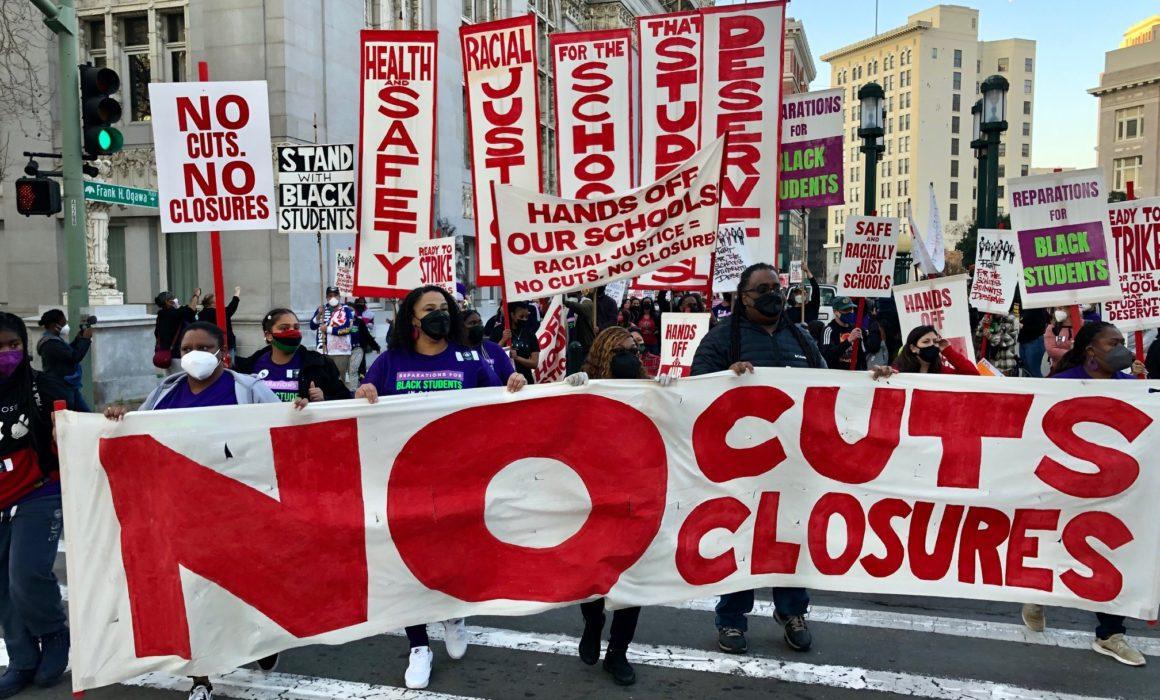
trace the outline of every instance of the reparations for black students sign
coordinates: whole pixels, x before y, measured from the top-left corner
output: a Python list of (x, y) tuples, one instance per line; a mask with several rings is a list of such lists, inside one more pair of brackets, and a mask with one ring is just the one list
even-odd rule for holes
[(357, 229), (355, 205), (354, 144), (329, 144), (323, 145), (280, 146), (277, 150), (279, 206), (278, 229), (283, 232), (355, 233)]
[(682, 166), (651, 185), (624, 194), (592, 200), (568, 200), (509, 186), (494, 187), (507, 301), (530, 300), (636, 276), (690, 256), (713, 251), (716, 239), (720, 182), (725, 138), (717, 139)]
[(1119, 274), (1119, 283), (1123, 296), (1123, 300), (1106, 302), (1104, 306), (1105, 319), (1125, 331), (1143, 330), (1160, 326), (1160, 197), (1117, 203), (1108, 207), (1108, 222), (1114, 246)]
[(781, 128), (780, 167), (778, 198), (783, 209), (793, 209), (820, 207), (844, 204), (843, 183), (843, 88), (817, 92), (811, 92), (786, 96), (781, 105)]

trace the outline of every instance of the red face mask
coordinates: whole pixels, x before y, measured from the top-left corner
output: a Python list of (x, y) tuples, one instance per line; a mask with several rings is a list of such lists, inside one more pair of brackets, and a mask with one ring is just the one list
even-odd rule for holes
[(270, 334), (273, 339), (274, 343), (283, 349), (292, 350), (301, 344), (302, 336), (300, 330), (291, 329)]

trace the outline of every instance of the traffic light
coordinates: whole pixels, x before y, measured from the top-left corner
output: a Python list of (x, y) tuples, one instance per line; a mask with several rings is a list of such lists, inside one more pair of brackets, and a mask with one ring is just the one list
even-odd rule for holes
[(79, 70), (81, 97), (82, 130), (83, 148), (86, 155), (91, 156), (109, 155), (120, 151), (123, 145), (123, 135), (112, 124), (120, 120), (122, 115), (122, 106), (110, 96), (120, 89), (120, 78), (116, 72), (108, 68), (101, 68), (90, 65), (80, 65)]
[(50, 216), (60, 212), (62, 208), (61, 203), (60, 185), (54, 180), (41, 177), (25, 177), (16, 180), (17, 212), (26, 216), (39, 215)]

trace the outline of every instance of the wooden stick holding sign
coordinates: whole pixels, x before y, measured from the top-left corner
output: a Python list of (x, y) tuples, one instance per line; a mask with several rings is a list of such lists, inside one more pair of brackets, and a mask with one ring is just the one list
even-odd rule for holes
[[(215, 306), (215, 321), (223, 335), (223, 361), (226, 367), (230, 366), (229, 340), (227, 315), (224, 292), (224, 280), (220, 232), (213, 229), (210, 234), (211, 258)], [(198, 78), (200, 82), (209, 82), (208, 67), (207, 61), (198, 61)]]

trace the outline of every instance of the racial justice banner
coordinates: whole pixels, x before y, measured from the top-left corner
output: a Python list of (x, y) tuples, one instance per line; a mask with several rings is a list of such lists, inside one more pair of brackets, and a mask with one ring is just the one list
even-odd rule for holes
[[(604, 595), (613, 607), (663, 604), (768, 586), (1036, 603), (1155, 619), (1160, 588), (1160, 521), (1154, 515), (1160, 470), (1145, 468), (1160, 449), (1160, 394), (1156, 382), (1045, 381), (908, 374), (877, 383), (861, 372), (760, 368), (752, 375), (717, 374), (681, 380), (666, 388), (647, 381), (596, 381), (581, 389), (558, 383), (527, 387), (514, 395), (495, 388), (311, 404), (303, 413), (282, 404), (129, 413), (120, 424), (92, 414), (58, 413), (64, 517), (70, 524), (68, 570), (74, 689), (101, 687), (153, 671), (179, 676), (216, 674), (290, 647), (341, 644), (418, 623), (466, 616), (531, 614)], [(537, 431), (495, 431), (495, 425), (534, 425)]]
[(430, 240), (434, 219), (433, 199), (435, 168), (437, 57), (437, 31), (406, 31), (362, 30), (361, 35), (361, 96), (358, 177), (358, 233), (356, 244), (355, 292), (359, 295), (400, 298), (414, 288), (419, 277), (418, 246)]
[(890, 297), (900, 228), (900, 219), (854, 215), (846, 218), (836, 294), (844, 296), (859, 297)]
[(666, 374), (676, 378), (690, 376), (693, 358), (700, 343), (709, 331), (710, 321), (710, 313), (678, 313), (670, 312), (662, 315), (662, 331), (661, 356), (658, 374)]
[(356, 233), (355, 161), (353, 144), (326, 144), (283, 146), (277, 147), (277, 179), (279, 200), (278, 227), (279, 232)]
[(1017, 233), (1019, 259), (1022, 270), (1020, 293), (1022, 304), (1028, 308), (1094, 303), (1118, 300), (1121, 296), (1116, 260), (1108, 227), (1107, 193), (1102, 172), (1098, 169), (1088, 169), (1009, 179), (1007, 187), (1012, 227)]
[(634, 178), (632, 33), (630, 29), (551, 34), (549, 38), (554, 71), (558, 195), (565, 198), (588, 199), (631, 190), (635, 184)]
[(743, 272), (751, 263), (746, 245), (744, 226), (739, 224), (719, 225), (713, 261), (713, 293), (733, 293), (738, 289), (740, 278)]
[(1009, 229), (978, 229), (974, 274), (970, 289), (969, 304), (982, 313), (1006, 315), (1010, 312), (1021, 272), (1018, 262), (1016, 233)]
[(536, 334), (540, 349), (538, 363), (534, 373), (537, 384), (561, 381), (565, 378), (567, 371), (567, 355), (568, 337), (567, 310), (562, 303), (563, 295), (554, 295), (541, 321)]
[(418, 245), (417, 258), (418, 279), (412, 288), (429, 285), (441, 287), (454, 297), (456, 290), (456, 281), (455, 277), (456, 263), (456, 255), (454, 238), (447, 237), (428, 240)]
[(459, 27), (470, 141), (476, 243), (477, 285), (498, 287), (502, 282), (499, 233), (496, 224), (496, 207), (492, 197), (492, 185), (511, 185), (533, 192), (542, 192), (539, 91), (537, 87), (536, 15), (528, 15)]
[(227, 82), (148, 83), (152, 133), (155, 146), (160, 220), (163, 232), (250, 230), (268, 230), (277, 228), (273, 167), (270, 155), (270, 131), (266, 81), (234, 81)]
[(676, 260), (713, 251), (715, 243), (724, 139), (718, 138), (683, 165), (654, 183), (623, 194), (589, 200), (562, 199), (511, 186), (494, 187), (503, 262), (505, 297), (509, 302), (530, 300), (578, 290), (648, 273)]
[(844, 89), (837, 89), (788, 95), (781, 102), (781, 136), (778, 198), (780, 210), (822, 207), (844, 204), (845, 200), (843, 189), (843, 123)]
[(1134, 331), (1160, 327), (1160, 197), (1118, 203), (1108, 206), (1108, 220), (1119, 278), (1119, 285), (1123, 296), (1122, 300), (1105, 302), (1103, 309), (1104, 318), (1124, 331)]
[(893, 292), (898, 315), (902, 338), (906, 338), (913, 329), (920, 326), (931, 326), (962, 355), (974, 363), (975, 358), (968, 306), (967, 275), (957, 275), (950, 277), (939, 277), (893, 287)]
[(336, 249), (334, 284), (338, 289), (341, 295), (345, 297), (351, 297), (355, 296), (353, 291), (354, 279), (355, 257), (354, 249)]

